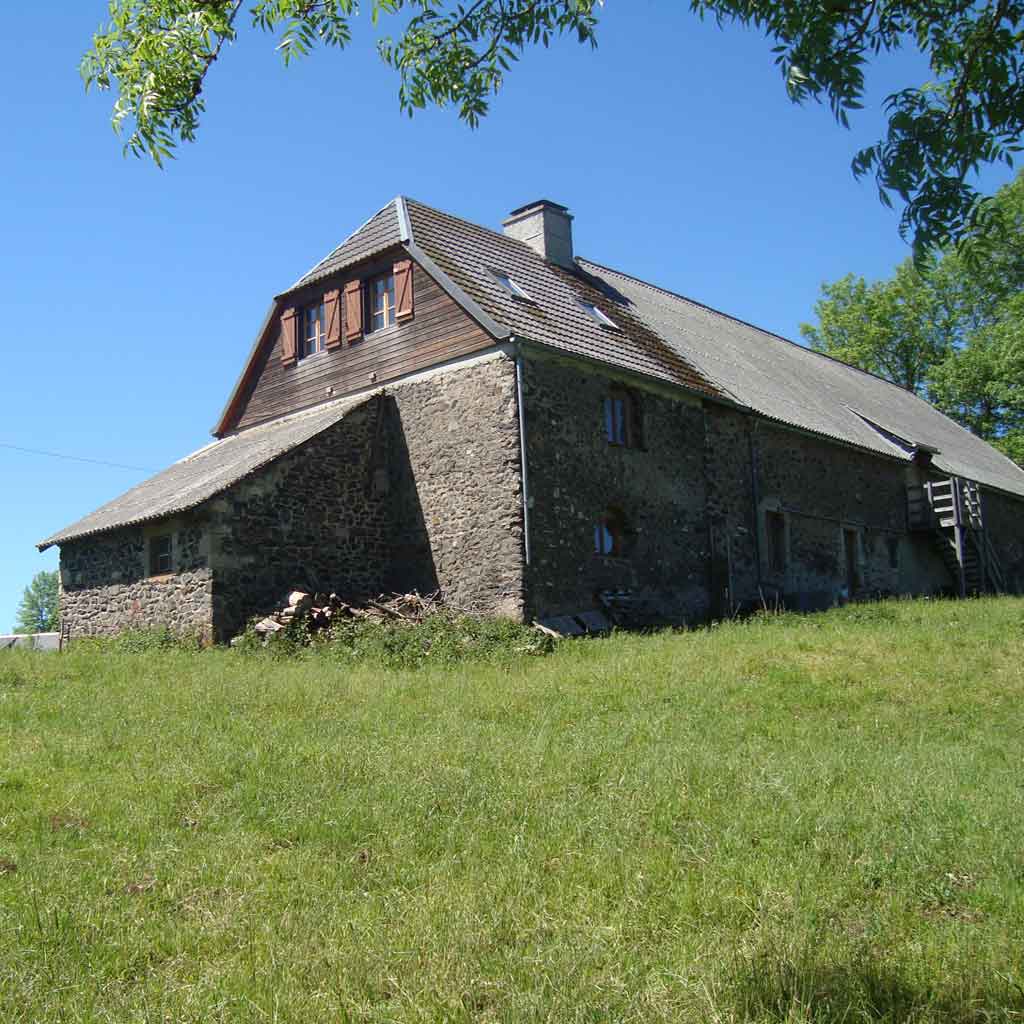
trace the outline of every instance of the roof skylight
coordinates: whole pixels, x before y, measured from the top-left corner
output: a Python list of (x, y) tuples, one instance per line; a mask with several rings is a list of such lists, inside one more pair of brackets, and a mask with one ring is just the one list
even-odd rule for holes
[(490, 273), (494, 278), (512, 297), (528, 301), (532, 301), (531, 296), (514, 281), (507, 273), (498, 270), (490, 269)]
[(579, 304), (588, 315), (599, 324), (616, 330), (620, 329), (619, 325), (609, 317), (594, 304), (583, 300), (579, 300)]

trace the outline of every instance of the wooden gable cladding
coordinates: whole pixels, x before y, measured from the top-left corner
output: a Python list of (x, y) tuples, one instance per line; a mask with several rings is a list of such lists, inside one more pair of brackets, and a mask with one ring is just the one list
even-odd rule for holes
[(409, 259), (394, 262), (393, 274), (396, 302), (395, 313), (397, 321), (404, 321), (410, 319), (414, 312), (413, 261)]
[(295, 308), (286, 308), (282, 313), (280, 320), (280, 362), (286, 367), (294, 366), (297, 360), (297, 341), (299, 314), (299, 310)]
[[(312, 287), (291, 294), (284, 300), (291, 309), (300, 309), (323, 298), (329, 340), (325, 351), (284, 365), (282, 357), (285, 334), (275, 328), (285, 312), (276, 317), (267, 331), (235, 407), (225, 420), (222, 433), (244, 428), (334, 398), (367, 389), (490, 346), (494, 341), (425, 271), (397, 249)], [(407, 300), (410, 313), (391, 326), (363, 334), (365, 281), (390, 271), (403, 262), (411, 264), (406, 276), (410, 293)], [(331, 313), (326, 309), (332, 290), (341, 294), (341, 341), (330, 344)], [(349, 291), (359, 293), (359, 332), (353, 340), (348, 338)], [(399, 282), (396, 274), (396, 320), (399, 307)], [(298, 323), (293, 321), (297, 340)]]
[(345, 340), (350, 343), (358, 340), (362, 337), (364, 316), (363, 307), (363, 282), (360, 277), (347, 282), (345, 286)]

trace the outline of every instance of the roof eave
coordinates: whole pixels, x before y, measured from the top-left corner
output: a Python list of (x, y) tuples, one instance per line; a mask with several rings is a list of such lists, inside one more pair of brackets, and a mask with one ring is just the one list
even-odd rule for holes
[(750, 413), (752, 410), (723, 392), (715, 393), (691, 386), (665, 376), (659, 376), (643, 370), (627, 368), (621, 365), (538, 341), (520, 334), (514, 336), (510, 334), (509, 339), (522, 348), (533, 348), (569, 361), (601, 368), (632, 379), (641, 379), (652, 384), (656, 384), (675, 391), (680, 391), (692, 397), (717, 403), (741, 412)]

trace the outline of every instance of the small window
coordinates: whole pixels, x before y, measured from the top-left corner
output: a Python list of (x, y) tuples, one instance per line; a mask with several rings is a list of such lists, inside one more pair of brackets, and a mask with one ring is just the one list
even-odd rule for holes
[(599, 309), (595, 304), (581, 300), (579, 304), (588, 315), (596, 322), (605, 327), (620, 330), (619, 325)]
[(781, 511), (767, 510), (765, 514), (765, 529), (767, 548), (768, 567), (772, 572), (785, 572), (787, 563), (785, 515)]
[(899, 538), (890, 538), (888, 541), (888, 546), (889, 566), (891, 570), (899, 570)]
[(608, 444), (626, 447), (640, 447), (640, 436), (639, 407), (635, 398), (631, 393), (615, 388), (604, 400), (604, 429)]
[(326, 343), (326, 328), (324, 310), (324, 303), (321, 302), (305, 307), (302, 312), (300, 347), (299, 357), (302, 358), (323, 351)]
[(387, 273), (371, 279), (367, 284), (369, 298), (368, 309), (368, 331), (375, 331), (392, 325), (396, 322), (395, 285), (393, 273)]
[(172, 538), (170, 534), (151, 537), (149, 541), (149, 574), (154, 576), (169, 574), (172, 570)]
[(603, 556), (620, 556), (623, 550), (624, 522), (621, 512), (616, 509), (611, 509), (594, 525), (594, 548), (595, 554)]
[(512, 297), (528, 301), (532, 301), (531, 296), (522, 288), (506, 273), (496, 270), (489, 271), (494, 278)]

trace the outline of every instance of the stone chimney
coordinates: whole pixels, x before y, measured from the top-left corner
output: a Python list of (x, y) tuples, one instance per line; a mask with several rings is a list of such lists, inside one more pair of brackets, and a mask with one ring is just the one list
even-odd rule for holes
[(524, 242), (544, 258), (563, 267), (573, 267), (572, 216), (565, 207), (547, 200), (539, 200), (514, 210), (503, 222), (504, 234)]

